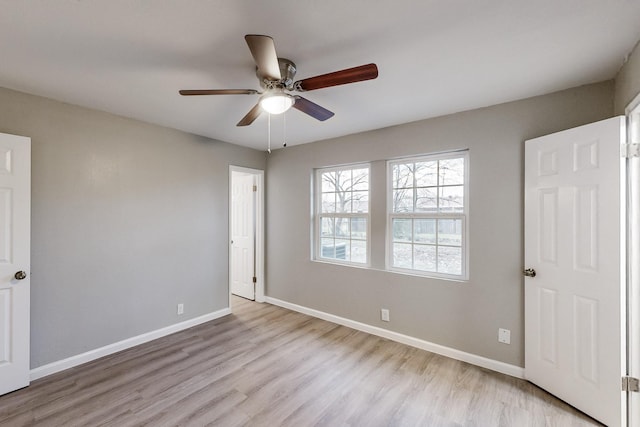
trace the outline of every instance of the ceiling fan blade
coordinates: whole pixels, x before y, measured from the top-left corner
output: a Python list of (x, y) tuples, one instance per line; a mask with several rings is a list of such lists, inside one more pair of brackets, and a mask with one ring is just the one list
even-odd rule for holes
[(240, 95), (244, 94), (249, 95), (256, 94), (260, 93), (256, 90), (250, 89), (212, 89), (208, 90), (179, 90), (180, 95), (186, 96), (199, 95)]
[(318, 89), (340, 85), (378, 78), (378, 70), (376, 64), (369, 64), (334, 72), (313, 77), (297, 81), (294, 85), (296, 90), (308, 91)]
[(247, 126), (253, 123), (258, 117), (261, 114), (262, 110), (259, 103), (258, 102), (237, 124), (237, 126)]
[(274, 42), (271, 37), (263, 35), (246, 35), (245, 39), (247, 43), (258, 69), (258, 74), (271, 80), (281, 80), (281, 74)]
[(334, 113), (324, 108), (319, 105), (312, 102), (307, 99), (300, 96), (295, 96), (295, 102), (292, 107), (295, 108), (315, 118), (320, 121), (324, 121), (334, 116)]

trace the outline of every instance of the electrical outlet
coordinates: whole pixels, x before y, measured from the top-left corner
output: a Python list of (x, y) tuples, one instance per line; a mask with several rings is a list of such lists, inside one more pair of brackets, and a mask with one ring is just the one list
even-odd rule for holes
[(390, 314), (388, 309), (381, 308), (381, 320), (387, 322), (391, 321), (390, 320)]
[(178, 315), (182, 315), (184, 312), (184, 304), (180, 303), (177, 306), (177, 313)]
[(510, 330), (500, 328), (498, 331), (498, 342), (506, 344), (510, 344)]

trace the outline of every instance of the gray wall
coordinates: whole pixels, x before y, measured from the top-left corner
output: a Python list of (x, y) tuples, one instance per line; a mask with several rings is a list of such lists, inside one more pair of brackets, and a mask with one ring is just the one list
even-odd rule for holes
[[(227, 307), (228, 303), (228, 170), (229, 164), (265, 169), (264, 153), (104, 113), (0, 88), (0, 132), (29, 136), (32, 140), (32, 368)], [(176, 303), (185, 303), (185, 315), (176, 316)]]
[(615, 81), (615, 115), (624, 115), (626, 106), (640, 93), (640, 41), (629, 56), (628, 60), (621, 69), (618, 74)]
[[(613, 113), (614, 82), (605, 82), (506, 104), (300, 146), (277, 150), (267, 160), (267, 295), (276, 298), (496, 360), (519, 366), (524, 365), (523, 332), (523, 142), (528, 139), (610, 117)], [(372, 187), (385, 188), (384, 159), (469, 147), (470, 158), (470, 280), (465, 283), (397, 274), (380, 270), (349, 267), (311, 261), (311, 213), (310, 202), (311, 177), (313, 168), (347, 163), (372, 161)], [(384, 266), (385, 207), (384, 192), (380, 192), (381, 197), (372, 201), (372, 255), (374, 266)], [(512, 345), (497, 343), (498, 327), (511, 329)], [(384, 323), (379, 320), (381, 306), (390, 309), (391, 323)]]

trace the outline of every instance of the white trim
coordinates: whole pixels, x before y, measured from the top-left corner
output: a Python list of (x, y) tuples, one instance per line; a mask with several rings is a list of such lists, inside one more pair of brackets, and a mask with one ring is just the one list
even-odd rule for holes
[(291, 303), (267, 296), (265, 302), (281, 307), (344, 326), (397, 342), (445, 356), (457, 360), (469, 363), (474, 365), (518, 378), (524, 379), (524, 368), (480, 356), (437, 344), (427, 341), (349, 319)]
[(264, 170), (229, 165), (229, 196), (228, 200), (229, 208), (229, 222), (228, 226), (229, 244), (229, 250), (228, 254), (229, 260), (229, 265), (228, 269), (229, 273), (228, 287), (229, 293), (229, 307), (231, 307), (231, 262), (232, 250), (230, 242), (231, 225), (232, 215), (231, 195), (232, 176), (233, 172), (247, 173), (253, 175), (255, 179), (255, 184), (257, 188), (255, 212), (256, 218), (256, 244), (255, 251), (256, 275), (255, 302), (265, 302), (265, 272), (264, 261), (265, 257), (264, 240), (264, 220), (265, 216), (264, 183)]
[(625, 111), (625, 116), (628, 116), (631, 111), (635, 109), (639, 104), (640, 106), (640, 93), (638, 93), (630, 103), (626, 106)]
[(30, 372), (30, 379), (33, 381), (58, 372), (83, 364), (136, 346), (195, 326), (231, 314), (230, 308), (226, 308), (191, 319), (133, 337), (95, 349), (32, 369)]
[[(625, 159), (627, 167), (626, 186), (627, 205), (623, 212), (626, 216), (625, 221), (627, 226), (626, 237), (627, 252), (626, 257), (627, 267), (625, 272), (627, 281), (624, 285), (626, 290), (627, 302), (623, 306), (626, 310), (626, 316), (622, 319), (627, 341), (625, 356), (627, 370), (626, 374), (636, 378), (640, 376), (640, 342), (638, 338), (640, 330), (640, 290), (640, 269), (635, 261), (640, 253), (640, 188), (638, 184), (640, 176), (640, 160), (636, 158)], [(637, 143), (640, 138), (640, 92), (626, 108), (625, 112), (627, 120), (627, 143)], [(627, 425), (637, 425), (640, 419), (640, 395), (636, 393), (628, 393), (626, 397), (627, 401), (627, 413), (622, 415), (627, 416)]]

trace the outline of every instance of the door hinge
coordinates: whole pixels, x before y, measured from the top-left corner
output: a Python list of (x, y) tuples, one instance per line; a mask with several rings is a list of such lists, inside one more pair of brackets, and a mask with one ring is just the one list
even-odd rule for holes
[(257, 277), (254, 276), (253, 278), (253, 282), (254, 284), (257, 283)]
[(625, 158), (629, 158), (640, 157), (640, 144), (638, 143), (630, 143), (628, 144), (623, 144), (621, 147), (621, 157)]
[(253, 185), (253, 192), (257, 192), (257, 185)]
[(627, 376), (623, 377), (622, 378), (622, 391), (631, 392), (640, 392), (640, 382), (638, 378), (631, 377)]

